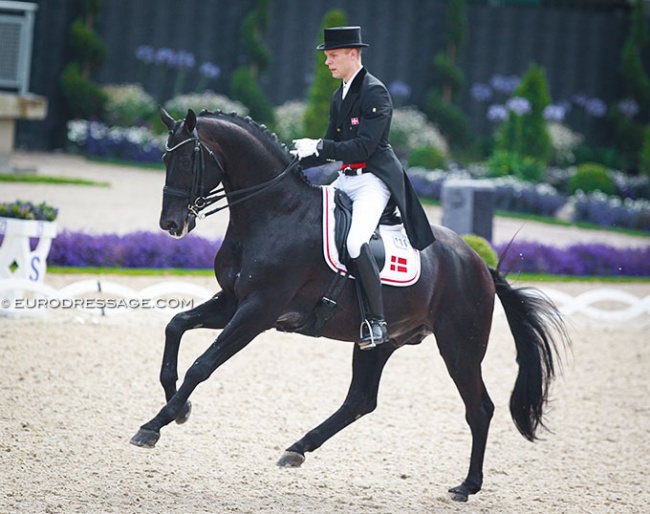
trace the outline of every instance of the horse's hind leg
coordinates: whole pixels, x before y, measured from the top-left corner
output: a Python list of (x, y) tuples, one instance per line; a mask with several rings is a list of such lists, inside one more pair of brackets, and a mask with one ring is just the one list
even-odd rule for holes
[(353, 355), (353, 374), (351, 384), (346, 399), (340, 408), (324, 422), (310, 431), (286, 450), (277, 463), (280, 467), (299, 467), (304, 461), (305, 452), (316, 450), (327, 440), (362, 416), (371, 412), (376, 408), (378, 391), (381, 375), (387, 361), (396, 349), (392, 343), (386, 343), (370, 351), (362, 351), (355, 343)]
[(489, 334), (490, 320), (482, 324), (477, 319), (475, 324), (453, 324), (442, 321), (437, 325), (435, 333), (439, 348), (451, 377), (457, 387), (465, 406), (466, 420), (470, 428), (472, 437), (472, 445), (468, 477), (459, 485), (448, 490), (455, 501), (467, 501), (468, 495), (477, 493), (482, 488), (484, 457), (489, 427), (494, 410), (494, 405), (489, 396), (481, 375), (481, 363), (485, 353)]
[[(236, 303), (232, 297), (222, 290), (209, 300), (194, 308), (175, 315), (167, 325), (165, 332), (165, 345), (160, 375), (160, 381), (164, 389), (167, 402), (169, 402), (177, 391), (178, 374), (177, 370), (179, 349), (182, 336), (186, 331), (197, 328), (204, 328), (221, 329), (230, 321), (236, 309)], [(184, 423), (189, 417), (191, 409), (191, 404), (188, 400), (176, 420), (177, 424)]]

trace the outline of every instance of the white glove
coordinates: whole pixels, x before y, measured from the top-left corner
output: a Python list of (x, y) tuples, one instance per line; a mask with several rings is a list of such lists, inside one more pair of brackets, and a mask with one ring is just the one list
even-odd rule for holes
[(293, 140), (295, 148), (296, 154), (300, 160), (313, 155), (319, 156), (317, 146), (320, 140), (305, 138), (301, 139)]

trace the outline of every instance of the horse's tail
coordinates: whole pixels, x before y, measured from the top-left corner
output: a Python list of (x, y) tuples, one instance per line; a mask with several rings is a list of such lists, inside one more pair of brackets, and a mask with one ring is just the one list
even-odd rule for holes
[(510, 400), (510, 409), (513, 420), (520, 433), (527, 439), (533, 442), (536, 438), (536, 432), (539, 427), (544, 427), (543, 418), (544, 410), (548, 401), (549, 387), (556, 374), (556, 369), (561, 363), (559, 352), (559, 347), (570, 343), (562, 316), (553, 302), (535, 288), (513, 288), (499, 270), (490, 268), (490, 271), (496, 288), (496, 292), (504, 308), (507, 320), (514, 338), (517, 352), (517, 361), (519, 369), (515, 384)]

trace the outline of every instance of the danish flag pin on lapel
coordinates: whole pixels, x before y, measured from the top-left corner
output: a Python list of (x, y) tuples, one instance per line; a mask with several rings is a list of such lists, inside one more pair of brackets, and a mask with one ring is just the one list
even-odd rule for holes
[(358, 117), (355, 117), (351, 118), (351, 124), (354, 125), (358, 125), (359, 123), (359, 119)]

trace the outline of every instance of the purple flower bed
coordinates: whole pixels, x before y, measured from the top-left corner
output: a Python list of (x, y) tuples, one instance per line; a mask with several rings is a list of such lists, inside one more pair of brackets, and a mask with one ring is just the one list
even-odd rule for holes
[[(48, 260), (49, 266), (94, 267), (211, 269), (215, 255), (221, 244), (221, 240), (212, 241), (192, 234), (180, 239), (174, 239), (164, 233), (136, 232), (125, 235), (106, 234), (94, 235), (78, 232), (63, 231), (53, 240)], [(538, 273), (575, 276), (611, 276), (650, 277), (650, 245), (645, 248), (619, 248), (601, 244), (578, 244), (565, 248), (561, 248), (524, 241), (515, 241), (503, 258), (502, 269), (515, 273)], [(507, 244), (495, 245), (495, 249), (500, 256), (505, 250)]]
[[(574, 276), (611, 276), (644, 277), (650, 276), (650, 246), (643, 248), (619, 248), (602, 244), (577, 244), (564, 248), (558, 248), (533, 242), (515, 241), (502, 259), (501, 268), (512, 273), (538, 273)], [(505, 250), (507, 244), (495, 245), (495, 249), (500, 257)]]
[(84, 151), (87, 155), (110, 159), (120, 159), (126, 161), (137, 163), (146, 163), (157, 164), (161, 163), (162, 149), (154, 144), (143, 145), (132, 141), (125, 135), (112, 138), (95, 138), (93, 135), (89, 134), (86, 140)]
[(636, 201), (629, 199), (622, 200), (616, 197), (609, 197), (599, 192), (585, 194), (579, 191), (572, 199), (574, 208), (573, 221), (585, 221), (607, 227), (622, 227), (646, 231), (650, 231), (650, 201), (642, 199)]
[(214, 258), (221, 244), (220, 240), (212, 241), (191, 234), (181, 239), (174, 239), (165, 233), (137, 232), (124, 235), (109, 234), (93, 235), (77, 232), (63, 231), (53, 240), (48, 259), (48, 265), (53, 266), (86, 267), (160, 268), (209, 269), (213, 267)]

